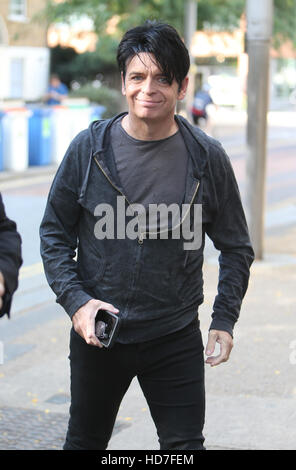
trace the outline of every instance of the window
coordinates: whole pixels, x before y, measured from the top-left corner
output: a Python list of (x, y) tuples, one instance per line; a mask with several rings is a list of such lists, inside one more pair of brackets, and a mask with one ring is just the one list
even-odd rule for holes
[(26, 0), (10, 0), (10, 16), (15, 18), (17, 17), (22, 18), (26, 17)]
[(22, 58), (12, 58), (10, 64), (10, 98), (14, 99), (18, 99), (23, 97), (23, 89), (24, 67), (24, 59)]

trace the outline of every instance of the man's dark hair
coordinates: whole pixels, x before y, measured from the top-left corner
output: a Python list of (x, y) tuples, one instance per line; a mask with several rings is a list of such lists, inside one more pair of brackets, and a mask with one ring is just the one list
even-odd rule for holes
[(184, 43), (175, 28), (168, 24), (147, 20), (143, 25), (130, 29), (124, 35), (118, 47), (117, 54), (117, 62), (125, 80), (126, 69), (129, 60), (136, 55), (143, 52), (152, 54), (155, 58), (157, 64), (170, 84), (176, 79), (180, 89), (182, 82), (187, 75), (190, 65), (190, 60), (188, 51)]

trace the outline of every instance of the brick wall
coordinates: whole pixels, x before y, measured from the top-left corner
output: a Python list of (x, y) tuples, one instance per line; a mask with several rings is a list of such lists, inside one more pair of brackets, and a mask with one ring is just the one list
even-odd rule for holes
[(13, 46), (47, 47), (47, 27), (46, 23), (37, 22), (32, 20), (33, 16), (41, 10), (47, 1), (43, 0), (27, 0), (27, 13), (25, 21), (17, 21), (10, 17), (10, 8), (9, 10), (10, 0), (1, 0), (0, 5), (0, 13), (6, 25), (8, 31), (9, 41), (8, 45)]

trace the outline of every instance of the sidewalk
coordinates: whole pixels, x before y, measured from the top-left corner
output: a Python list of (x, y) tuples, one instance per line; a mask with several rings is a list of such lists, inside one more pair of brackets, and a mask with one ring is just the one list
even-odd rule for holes
[(23, 171), (0, 171), (0, 185), (1, 191), (11, 187), (17, 187), (19, 183), (22, 186), (26, 185), (30, 185), (33, 180), (35, 183), (47, 181), (51, 177), (53, 178), (57, 170), (58, 166), (56, 165), (47, 165), (45, 166), (35, 166), (29, 167)]

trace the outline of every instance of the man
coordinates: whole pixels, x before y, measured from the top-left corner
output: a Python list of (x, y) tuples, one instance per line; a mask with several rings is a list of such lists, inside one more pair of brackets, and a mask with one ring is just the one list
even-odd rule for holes
[(195, 95), (192, 108), (192, 115), (193, 121), (195, 125), (199, 125), (200, 120), (204, 120), (206, 123), (208, 119), (208, 116), (207, 109), (209, 105), (213, 104), (213, 100), (209, 92), (210, 88), (208, 84), (204, 84), (202, 88), (203, 89), (198, 90), (196, 94)]
[(63, 100), (68, 97), (68, 87), (63, 83), (61, 81), (58, 75), (56, 74), (52, 74), (50, 78), (50, 83), (48, 88), (48, 92), (46, 96), (46, 104), (51, 105), (58, 105), (62, 104)]
[[(107, 120), (96, 121), (72, 141), (53, 183), (41, 227), (41, 251), (48, 281), (73, 323), (70, 342), (71, 388), (70, 420), (64, 449), (106, 449), (111, 436), (119, 405), (133, 378), (137, 376), (156, 426), (161, 449), (204, 449), (204, 366), (203, 347), (198, 317), (198, 306), (203, 302), (202, 281), (203, 248), (206, 232), (221, 252), (218, 294), (215, 301), (207, 346), (208, 364), (214, 366), (228, 359), (232, 346), (233, 327), (238, 317), (242, 299), (246, 291), (253, 254), (236, 181), (228, 158), (219, 144), (175, 114), (176, 102), (184, 98), (188, 83), (189, 55), (176, 30), (167, 24), (147, 22), (126, 33), (119, 44), (117, 58), (122, 78), (122, 91), (127, 100), (128, 112)], [(95, 333), (95, 318), (100, 308), (118, 314), (122, 325), (112, 349), (103, 348)], [(165, 207), (184, 207), (184, 216), (176, 221), (175, 213), (163, 230), (162, 217), (152, 218), (146, 226), (142, 210), (160, 203)], [(201, 227), (200, 217), (193, 218), (202, 206), (202, 226), (199, 240), (188, 250), (185, 244), (194, 226)], [(220, 355), (212, 356), (217, 341), (220, 345)], [(178, 238), (174, 235), (187, 223), (187, 229)]]
[(18, 284), (18, 275), (19, 269), (22, 263), (21, 252), (21, 239), (16, 229), (16, 223), (7, 218), (1, 194), (0, 195), (0, 318), (6, 314), (9, 316), (10, 312), (13, 294), (17, 288)]

